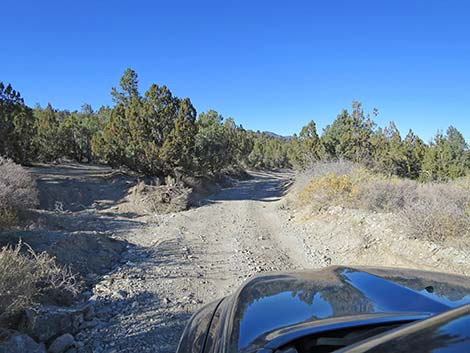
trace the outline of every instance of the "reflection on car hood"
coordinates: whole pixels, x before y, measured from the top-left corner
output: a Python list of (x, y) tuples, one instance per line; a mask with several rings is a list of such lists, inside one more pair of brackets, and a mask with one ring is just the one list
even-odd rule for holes
[(268, 341), (292, 328), (304, 325), (314, 325), (341, 320), (351, 320), (351, 316), (357, 317), (388, 316), (399, 315), (413, 319), (442, 312), (470, 302), (470, 279), (466, 277), (438, 273), (396, 269), (331, 267), (323, 270), (292, 273), (262, 275), (249, 280), (232, 296), (226, 299), (222, 306), (223, 318), (220, 322), (221, 335), (225, 337), (221, 351), (230, 352), (250, 351), (255, 347), (260, 348)]

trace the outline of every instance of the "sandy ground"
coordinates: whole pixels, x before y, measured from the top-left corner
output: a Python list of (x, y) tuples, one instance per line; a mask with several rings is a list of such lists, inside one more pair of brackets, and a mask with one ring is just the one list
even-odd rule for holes
[[(99, 321), (77, 335), (77, 339), (84, 343), (82, 352), (174, 352), (183, 329), (191, 314), (203, 305), (230, 293), (246, 279), (260, 272), (318, 268), (334, 264), (356, 264), (409, 267), (459, 273), (470, 275), (470, 263), (469, 252), (457, 247), (438, 245), (410, 239), (394, 215), (373, 214), (356, 210), (333, 208), (321, 215), (313, 216), (302, 210), (293, 209), (288, 190), (295, 176), (289, 172), (252, 173), (253, 178), (237, 184), (201, 201), (200, 207), (173, 214), (153, 215), (121, 214), (117, 212), (119, 200), (136, 181), (128, 178), (114, 182), (104, 177), (105, 171), (95, 181), (97, 170), (91, 175), (78, 173), (61, 179), (59, 169), (56, 174), (50, 178), (60, 185), (64, 182), (72, 189), (80, 182), (88, 188), (91, 177), (96, 184), (92, 190), (95, 197), (83, 196), (76, 206), (66, 212), (68, 221), (63, 222), (61, 232), (91, 232), (90, 227), (96, 227), (99, 235), (110, 237), (127, 246), (120, 258), (111, 265), (111, 271), (96, 278), (90, 299), (95, 305)], [(56, 195), (50, 193), (42, 202), (50, 208), (58, 203), (50, 200)], [(47, 176), (42, 169), (36, 172), (45, 183)], [(64, 207), (72, 203), (69, 199), (61, 201)], [(93, 251), (89, 251), (89, 261), (94, 257)]]

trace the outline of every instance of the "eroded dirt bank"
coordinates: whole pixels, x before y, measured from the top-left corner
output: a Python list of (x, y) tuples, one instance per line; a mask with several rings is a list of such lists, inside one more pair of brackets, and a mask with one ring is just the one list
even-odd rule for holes
[[(203, 305), (230, 293), (247, 278), (259, 272), (317, 268), (334, 264), (391, 265), (452, 272), (470, 275), (468, 251), (409, 239), (393, 215), (369, 213), (339, 208), (333, 208), (321, 215), (311, 217), (292, 209), (287, 194), (294, 177), (290, 172), (252, 172), (253, 178), (236, 184), (200, 201), (200, 207), (177, 213), (164, 215), (142, 214), (120, 211), (120, 200), (137, 181), (127, 175), (109, 179), (110, 170), (59, 169), (36, 170), (42, 184), (44, 210), (40, 212), (40, 226), (23, 232), (23, 237), (34, 242), (34, 236), (51, 237), (64, 247), (75, 246), (71, 240), (90, 237), (98, 246), (80, 245), (76, 260), (88, 273), (92, 290), (85, 295), (94, 307), (94, 317), (76, 336), (79, 352), (174, 352), (185, 324), (193, 312)], [(63, 187), (68, 189), (66, 200), (56, 190)], [(62, 249), (52, 241), (48, 249)], [(69, 241), (58, 241), (66, 236)]]

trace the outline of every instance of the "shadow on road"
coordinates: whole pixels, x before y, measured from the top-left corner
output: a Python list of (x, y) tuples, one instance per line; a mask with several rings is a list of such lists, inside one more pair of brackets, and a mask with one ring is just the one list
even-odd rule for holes
[(21, 241), (28, 244), (37, 252), (45, 251), (56, 258), (59, 263), (71, 267), (72, 271), (87, 277), (106, 273), (119, 260), (121, 253), (125, 250), (127, 243), (116, 238), (116, 234), (129, 232), (142, 226), (134, 214), (118, 214), (111, 212), (100, 212), (99, 209), (105, 209), (118, 203), (132, 186), (136, 184), (136, 178), (118, 173), (107, 167), (75, 164), (71, 163), (67, 165), (55, 166), (40, 166), (29, 169), (37, 179), (40, 203), (39, 209), (25, 211), (21, 218), (28, 221), (22, 229), (0, 230), (0, 246), (14, 245)]
[(235, 186), (223, 189), (222, 191), (214, 195), (212, 195), (202, 200), (201, 204), (205, 205), (219, 202), (220, 201), (239, 201), (248, 200), (266, 202), (272, 202), (280, 200), (285, 194), (287, 192), (293, 181), (293, 176), (292, 172), (286, 171), (274, 173), (254, 172), (249, 173), (254, 177), (251, 179), (237, 182)]
[(124, 174), (103, 166), (84, 165), (76, 164), (71, 164), (52, 167), (51, 166), (30, 168), (30, 170), (37, 179), (37, 183), (39, 191), (40, 208), (46, 210), (73, 211), (71, 212), (81, 211), (87, 209), (104, 209), (112, 205), (117, 203), (127, 195), (129, 189), (138, 183), (138, 178)]

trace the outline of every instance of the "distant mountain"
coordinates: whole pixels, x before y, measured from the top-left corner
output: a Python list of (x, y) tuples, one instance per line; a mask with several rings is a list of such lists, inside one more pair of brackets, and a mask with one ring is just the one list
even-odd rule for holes
[(291, 136), (284, 136), (268, 131), (264, 131), (261, 133), (270, 137), (276, 138), (278, 139), (289, 140), (293, 137)]

